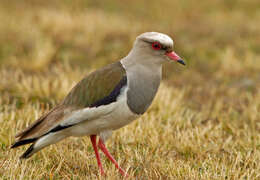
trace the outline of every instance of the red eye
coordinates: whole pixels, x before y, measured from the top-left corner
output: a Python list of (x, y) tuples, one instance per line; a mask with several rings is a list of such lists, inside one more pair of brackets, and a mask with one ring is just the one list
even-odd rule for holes
[(153, 42), (152, 44), (152, 48), (155, 50), (160, 50), (161, 48), (161, 44), (158, 42)]

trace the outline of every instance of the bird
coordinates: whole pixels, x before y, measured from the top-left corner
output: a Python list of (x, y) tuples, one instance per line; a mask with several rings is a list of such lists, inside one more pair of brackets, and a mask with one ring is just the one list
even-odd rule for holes
[(35, 153), (48, 146), (71, 136), (79, 137), (84, 136), (89, 136), (94, 150), (97, 163), (101, 175), (105, 175), (100, 157), (99, 148), (115, 166), (123, 176), (128, 176), (109, 152), (105, 145), (105, 141), (111, 137), (113, 131), (118, 129), (130, 123), (145, 113), (152, 102), (158, 90), (162, 77), (162, 65), (168, 61), (175, 61), (185, 66), (185, 62), (173, 50), (173, 40), (168, 35), (157, 32), (145, 32), (138, 36), (135, 40), (132, 48), (127, 56), (111, 64), (105, 66), (89, 74), (73, 87), (66, 97), (56, 106), (38, 119), (28, 127), (16, 135), (16, 140), (11, 146), (12, 149), (27, 144), (31, 144), (27, 150), (21, 155), (20, 159), (25, 159), (30, 157)]

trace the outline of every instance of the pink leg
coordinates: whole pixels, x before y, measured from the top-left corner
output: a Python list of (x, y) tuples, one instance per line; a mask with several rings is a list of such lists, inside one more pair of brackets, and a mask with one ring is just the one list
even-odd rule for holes
[(119, 166), (115, 159), (113, 157), (109, 152), (105, 146), (105, 145), (102, 140), (103, 139), (99, 139), (99, 143), (98, 145), (99, 147), (103, 152), (111, 161), (120, 172), (123, 176), (128, 177), (128, 174), (120, 167)]
[(90, 136), (92, 144), (92, 145), (94, 149), (98, 165), (99, 168), (102, 176), (105, 175), (102, 165), (100, 158), (100, 157), (97, 146), (96, 141), (96, 135), (92, 135)]

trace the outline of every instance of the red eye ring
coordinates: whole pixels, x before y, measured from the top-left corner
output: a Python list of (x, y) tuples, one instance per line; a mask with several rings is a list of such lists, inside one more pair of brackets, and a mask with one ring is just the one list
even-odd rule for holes
[(160, 50), (162, 46), (161, 45), (159, 42), (153, 42), (152, 44), (152, 48), (155, 50)]

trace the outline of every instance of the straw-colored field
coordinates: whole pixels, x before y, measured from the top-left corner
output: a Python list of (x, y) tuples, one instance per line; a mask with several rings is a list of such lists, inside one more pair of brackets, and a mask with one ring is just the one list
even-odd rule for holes
[[(188, 65), (184, 67), (174, 63), (166, 64), (164, 68), (164, 80), (154, 102), (148, 112), (135, 122), (115, 132), (107, 143), (107, 147), (132, 178), (141, 179), (260, 179), (260, 13), (259, 0), (222, 0), (180, 1), (174, 0), (148, 1), (142, 0), (116, 1), (98, 1), (84, 0), (68, 1), (49, 0), (40, 2), (31, 0), (27, 1), (1, 0), (0, 11), (0, 173), (0, 179), (101, 179), (89, 138), (70, 138), (44, 149), (26, 161), (20, 161), (19, 157), (28, 146), (9, 150), (16, 134), (59, 102), (80, 79), (90, 72), (107, 64), (118, 60), (128, 53), (136, 36), (145, 31), (159, 31), (170, 35), (175, 40), (175, 51), (185, 59)], [(102, 154), (102, 159), (107, 179), (121, 179), (122, 177), (111, 163)]]

